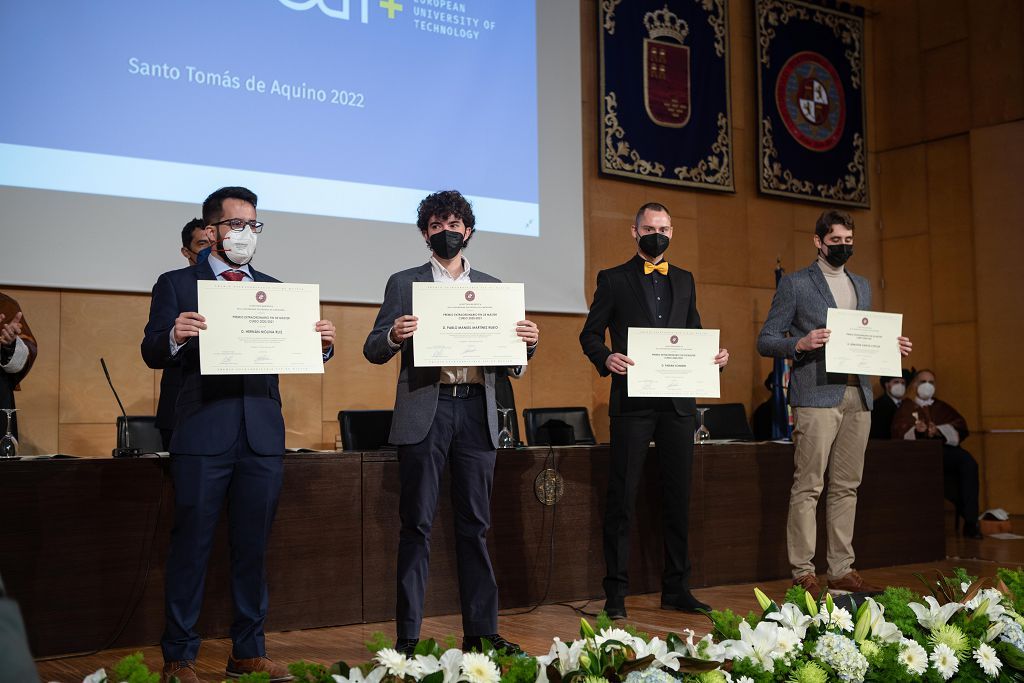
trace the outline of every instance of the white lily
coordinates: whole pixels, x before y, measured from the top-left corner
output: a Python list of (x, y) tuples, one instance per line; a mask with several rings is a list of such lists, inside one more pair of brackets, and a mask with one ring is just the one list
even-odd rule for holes
[(971, 600), (964, 603), (965, 609), (972, 610), (979, 608), (982, 604), (987, 602), (984, 613), (990, 621), (995, 621), (1006, 612), (1006, 608), (1002, 604), (1003, 596), (997, 589), (982, 589)]
[(875, 640), (885, 643), (896, 643), (900, 642), (903, 636), (899, 629), (895, 624), (888, 622), (884, 619), (884, 613), (885, 607), (879, 604), (871, 598), (867, 596), (866, 600), (869, 614), (870, 630), (871, 635)]
[(952, 616), (964, 606), (960, 603), (952, 602), (940, 606), (937, 601), (933, 596), (925, 596), (924, 599), (927, 603), (927, 607), (918, 603), (909, 603), (908, 605), (917, 617), (921, 626), (929, 630), (945, 625)]
[(437, 657), (430, 655), (416, 655), (414, 659), (419, 671), (419, 677), (425, 677), (441, 670), (440, 662)]
[(557, 637), (555, 637), (548, 655), (542, 656), (537, 660), (545, 666), (557, 662), (557, 668), (561, 674), (565, 674), (579, 669), (579, 660), (586, 641), (574, 641), (568, 646)]
[(452, 648), (443, 653), (438, 662), (440, 670), (443, 672), (443, 683), (455, 683), (459, 678), (461, 670), (463, 655), (461, 650)]
[(345, 677), (334, 673), (332, 677), (336, 683), (379, 683), (387, 673), (386, 668), (382, 666), (378, 666), (365, 676), (363, 674), (361, 669), (357, 667), (350, 668), (349, 676)]
[(785, 657), (797, 650), (800, 646), (802, 639), (795, 630), (787, 627), (779, 627), (777, 631), (778, 636), (777, 638), (776, 657)]
[(105, 670), (101, 668), (89, 675), (84, 678), (82, 683), (106, 683), (108, 679)]
[(641, 639), (637, 639), (633, 646), (637, 660), (649, 655), (653, 655), (655, 662), (662, 667), (678, 672), (680, 654), (669, 650), (667, 643), (658, 637), (653, 637), (650, 642), (645, 642)]
[(773, 622), (761, 621), (754, 630), (747, 622), (743, 621), (739, 624), (740, 640), (727, 640), (720, 643), (726, 648), (727, 658), (732, 659), (748, 658), (755, 662), (766, 671), (772, 671), (774, 667), (774, 660), (778, 653), (778, 625)]
[(812, 622), (812, 618), (804, 613), (797, 605), (790, 603), (784, 603), (779, 611), (769, 614), (766, 618), (777, 622), (781, 625), (794, 631), (801, 640), (806, 637), (806, 632), (808, 627)]

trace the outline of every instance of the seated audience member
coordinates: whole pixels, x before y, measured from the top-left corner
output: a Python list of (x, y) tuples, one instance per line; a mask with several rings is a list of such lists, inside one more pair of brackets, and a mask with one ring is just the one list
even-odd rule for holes
[(978, 522), (979, 475), (977, 463), (971, 454), (959, 445), (969, 436), (968, 425), (959, 412), (948, 403), (935, 398), (936, 390), (935, 374), (926, 368), (914, 374), (907, 393), (908, 397), (897, 410), (892, 423), (892, 438), (915, 439), (931, 439), (943, 442), (944, 495), (955, 505), (958, 519), (963, 518), (963, 535), (973, 538), (981, 538)]
[(902, 402), (906, 392), (906, 381), (904, 377), (883, 377), (879, 378), (880, 383), (883, 393), (875, 399), (871, 413), (871, 426), (869, 438), (874, 439), (892, 439), (892, 420)]

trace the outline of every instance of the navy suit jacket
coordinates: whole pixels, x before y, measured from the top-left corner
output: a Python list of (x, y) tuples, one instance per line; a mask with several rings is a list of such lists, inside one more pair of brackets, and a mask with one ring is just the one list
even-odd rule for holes
[[(643, 292), (644, 283), (636, 259), (632, 258), (624, 264), (599, 272), (593, 302), (579, 338), (583, 350), (602, 377), (611, 374), (604, 363), (613, 352), (627, 355), (628, 327), (655, 327), (654, 318)], [(696, 305), (696, 291), (693, 275), (688, 271), (670, 264), (668, 277), (672, 293), (672, 305), (666, 327), (701, 329), (701, 321)], [(661, 403), (659, 399), (629, 398), (626, 376), (613, 374), (609, 402), (609, 416), (648, 415)], [(683, 416), (695, 414), (696, 402), (694, 398), (671, 398), (676, 414)], [(606, 331), (611, 335), (611, 349), (605, 343)]]
[[(283, 456), (285, 448), (285, 433), (277, 375), (260, 374), (204, 376), (200, 374), (199, 338), (192, 338), (172, 357), (170, 351), (170, 333), (180, 312), (198, 311), (197, 280), (216, 280), (208, 261), (162, 274), (153, 287), (150, 314), (141, 346), (142, 355), (148, 366), (155, 369), (168, 368), (180, 362), (181, 386), (176, 402), (174, 429), (170, 447), (172, 454), (217, 455), (224, 453), (234, 445), (244, 417), (245, 433), (252, 450), (261, 455)], [(277, 282), (277, 280), (250, 267), (255, 282)]]

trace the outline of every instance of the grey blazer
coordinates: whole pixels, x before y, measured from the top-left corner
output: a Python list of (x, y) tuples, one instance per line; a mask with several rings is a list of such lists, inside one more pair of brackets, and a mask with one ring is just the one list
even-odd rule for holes
[[(825, 373), (825, 347), (799, 354), (796, 349), (797, 341), (813, 330), (825, 327), (828, 307), (838, 307), (817, 261), (806, 268), (782, 277), (779, 283), (768, 315), (757, 339), (757, 349), (762, 356), (794, 359), (788, 396), (793, 407), (834, 407), (839, 405), (844, 396), (847, 374)], [(864, 278), (846, 271), (855, 288), (858, 310), (871, 310), (871, 291), (869, 282)], [(872, 409), (873, 397), (868, 376), (860, 375), (858, 379), (867, 410)]]
[[(387, 282), (384, 299), (373, 327), (364, 344), (363, 353), (365, 358), (374, 364), (385, 364), (401, 350), (401, 368), (398, 380), (393, 420), (389, 440), (392, 445), (409, 445), (419, 443), (427, 436), (436, 412), (440, 380), (440, 367), (414, 367), (412, 347), (415, 337), (405, 340), (399, 349), (392, 348), (388, 340), (389, 331), (398, 317), (412, 314), (412, 282), (433, 282), (431, 267), (429, 263), (393, 274)], [(483, 367), (489, 428), (492, 445), (497, 448), (499, 429), (494, 391), (495, 379), (495, 367)], [(500, 282), (500, 280), (473, 268), (468, 275), (473, 282)]]

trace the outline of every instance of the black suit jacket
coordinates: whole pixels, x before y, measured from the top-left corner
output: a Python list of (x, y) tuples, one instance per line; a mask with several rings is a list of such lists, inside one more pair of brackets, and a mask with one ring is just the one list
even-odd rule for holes
[[(653, 316), (644, 294), (642, 270), (636, 257), (622, 265), (599, 272), (593, 302), (579, 339), (583, 350), (602, 376), (610, 374), (605, 364), (607, 357), (613, 352), (627, 355), (627, 332), (629, 327), (655, 327)], [(668, 277), (672, 293), (672, 304), (667, 327), (700, 329), (701, 324), (696, 305), (695, 280), (690, 272), (670, 264)], [(626, 376), (613, 373), (609, 404), (609, 416), (650, 414), (664, 399), (628, 398)], [(691, 415), (695, 413), (696, 401), (692, 398), (671, 398), (672, 404), (679, 415)], [(605, 343), (605, 331), (610, 333), (611, 349)]]
[(869, 437), (872, 439), (892, 439), (892, 423), (897, 410), (897, 406), (893, 400), (887, 393), (883, 393), (879, 398), (875, 399), (871, 412), (871, 425)]
[[(284, 455), (285, 433), (277, 375), (258, 374), (236, 375), (201, 375), (198, 338), (191, 338), (176, 356), (171, 357), (169, 337), (175, 319), (181, 312), (198, 310), (197, 280), (216, 280), (208, 261), (200, 264), (162, 274), (153, 288), (150, 314), (141, 347), (144, 360), (150, 368), (167, 368), (180, 361), (182, 381), (176, 404), (174, 431), (170, 446), (171, 453), (198, 455), (216, 455), (226, 452), (235, 442), (244, 418), (247, 439), (253, 451), (263, 455)], [(250, 267), (255, 282), (277, 282), (277, 280)]]

